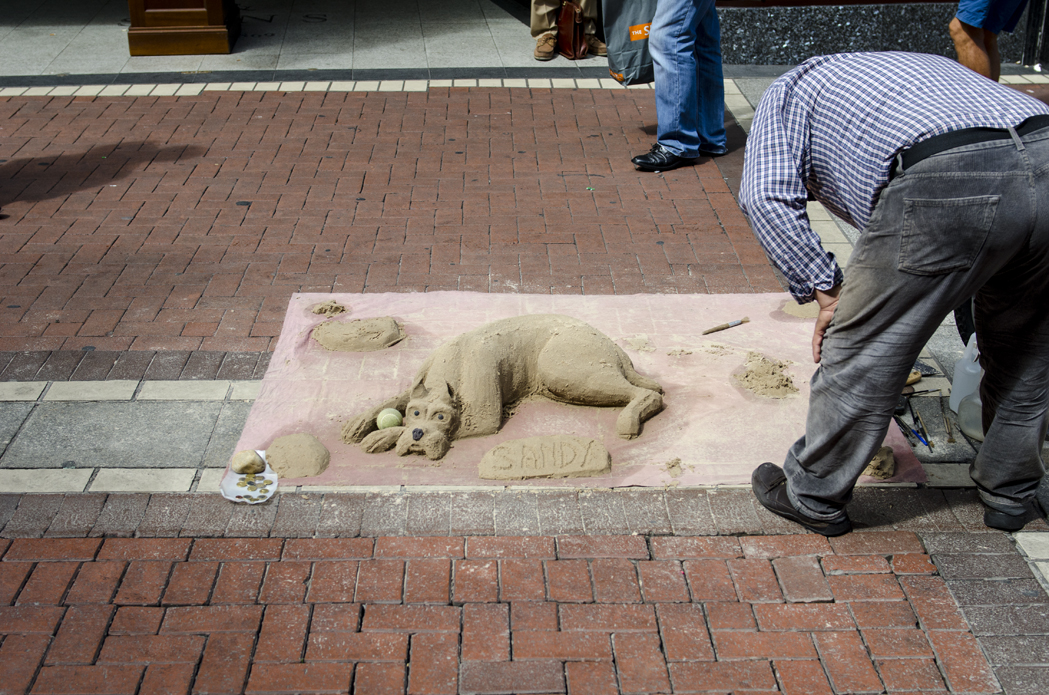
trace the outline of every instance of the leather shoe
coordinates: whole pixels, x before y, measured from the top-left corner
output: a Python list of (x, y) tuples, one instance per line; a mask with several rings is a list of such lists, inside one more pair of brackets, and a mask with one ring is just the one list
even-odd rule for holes
[(839, 536), (852, 530), (851, 522), (846, 513), (837, 521), (825, 521), (808, 517), (796, 509), (790, 501), (787, 492), (786, 478), (782, 468), (767, 462), (760, 465), (752, 474), (752, 489), (756, 498), (768, 510), (782, 517), (795, 522), (811, 531), (828, 537)]
[(640, 171), (668, 171), (694, 162), (694, 159), (679, 157), (657, 142), (648, 153), (634, 157), (631, 161)]

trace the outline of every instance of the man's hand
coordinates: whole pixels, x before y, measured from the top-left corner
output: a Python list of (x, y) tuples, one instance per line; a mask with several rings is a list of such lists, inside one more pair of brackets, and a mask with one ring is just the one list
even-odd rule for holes
[(818, 364), (821, 360), (821, 348), (825, 332), (831, 321), (838, 302), (838, 296), (842, 287), (839, 284), (827, 291), (815, 290), (815, 298), (820, 308), (816, 321), (812, 344), (814, 362)]

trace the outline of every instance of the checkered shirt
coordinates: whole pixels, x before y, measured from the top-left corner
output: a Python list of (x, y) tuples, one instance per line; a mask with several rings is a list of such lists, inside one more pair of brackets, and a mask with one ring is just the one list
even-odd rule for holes
[(842, 273), (832, 254), (822, 249), (818, 235), (811, 229), (806, 211), (807, 192), (833, 213), (862, 230), (869, 220), (898, 153), (923, 140), (946, 132), (973, 127), (1005, 128), (1018, 125), (1031, 115), (1049, 113), (1047, 106), (1025, 94), (990, 81), (948, 59), (938, 56), (902, 53), (856, 53), (812, 58), (779, 78), (766, 92), (758, 107), (747, 142), (740, 203), (769, 259), (787, 278), (791, 294), (802, 303), (813, 300), (815, 289), (827, 290), (842, 282)]

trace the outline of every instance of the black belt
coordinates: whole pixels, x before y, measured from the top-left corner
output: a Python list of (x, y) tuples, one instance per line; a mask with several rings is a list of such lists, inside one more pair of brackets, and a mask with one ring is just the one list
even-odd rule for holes
[[(951, 149), (971, 144), (1011, 138), (1010, 132), (1006, 129), (976, 127), (953, 131), (932, 137), (920, 142), (901, 152), (903, 169), (906, 170), (929, 157)], [(1015, 128), (1017, 134), (1021, 137), (1049, 126), (1049, 114), (1040, 114), (1028, 118)], [(898, 166), (894, 165), (892, 171), (893, 176), (899, 173)]]

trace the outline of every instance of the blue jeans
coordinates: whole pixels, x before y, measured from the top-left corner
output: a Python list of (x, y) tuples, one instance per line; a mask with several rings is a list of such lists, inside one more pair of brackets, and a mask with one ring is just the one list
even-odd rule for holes
[(723, 154), (726, 150), (726, 134), (724, 126), (724, 89), (720, 45), (720, 25), (713, 0), (659, 0), (650, 30), (649, 47), (654, 66), (655, 92), (658, 123), (657, 142), (679, 157), (694, 158), (704, 154)]
[(969, 471), (983, 501), (991, 507), (1014, 513), (1033, 497), (1046, 470), (1041, 457), (1049, 407), (1049, 127), (1015, 140), (1007, 139), (961, 146), (926, 158), (893, 179), (884, 189), (851, 257), (833, 319), (823, 341), (821, 363), (812, 380), (806, 433), (789, 451), (784, 465), (791, 502), (809, 516), (830, 521), (839, 519), (858, 477), (882, 442), (899, 395), (915, 359), (945, 316), (966, 298), (975, 295), (976, 331), (985, 373), (980, 388), (985, 439)]

